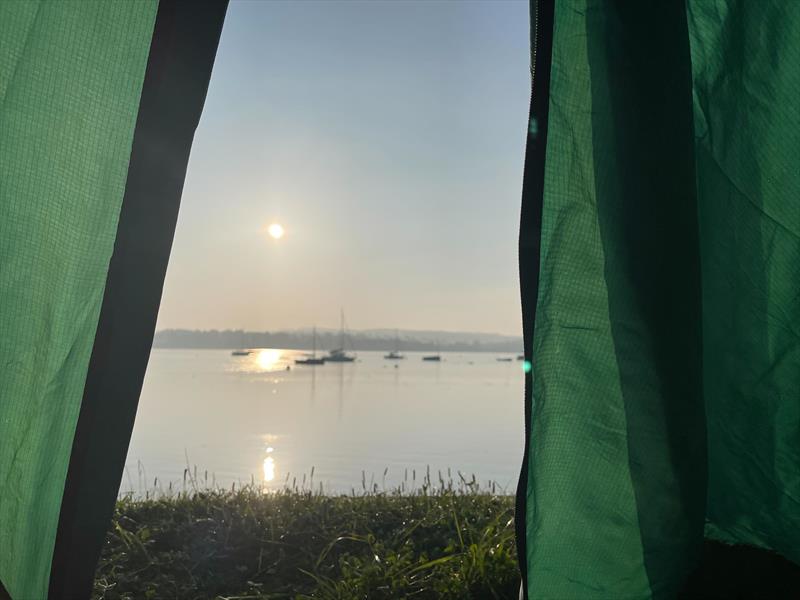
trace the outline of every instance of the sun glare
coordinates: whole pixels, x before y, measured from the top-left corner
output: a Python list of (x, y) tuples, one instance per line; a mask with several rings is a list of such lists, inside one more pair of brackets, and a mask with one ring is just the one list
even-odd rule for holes
[(259, 367), (264, 370), (270, 370), (274, 368), (281, 358), (281, 353), (279, 350), (269, 349), (259, 351), (256, 360)]
[(269, 446), (266, 449), (266, 453), (267, 455), (263, 462), (263, 468), (264, 480), (267, 482), (273, 481), (275, 478), (275, 463), (274, 459), (271, 455), (274, 450), (275, 449)]
[(275, 478), (275, 465), (273, 457), (268, 457), (264, 459), (263, 465), (264, 479), (267, 482), (273, 481)]
[(277, 240), (283, 238), (285, 231), (283, 226), (277, 223), (273, 223), (268, 226), (267, 231), (272, 238)]

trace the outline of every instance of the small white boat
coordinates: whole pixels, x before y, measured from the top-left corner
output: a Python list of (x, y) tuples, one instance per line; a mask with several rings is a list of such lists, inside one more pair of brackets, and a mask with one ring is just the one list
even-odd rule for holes
[(406, 358), (399, 351), (399, 337), (397, 329), (396, 331), (394, 345), (394, 349), (384, 356), (384, 359), (389, 360), (401, 360)]

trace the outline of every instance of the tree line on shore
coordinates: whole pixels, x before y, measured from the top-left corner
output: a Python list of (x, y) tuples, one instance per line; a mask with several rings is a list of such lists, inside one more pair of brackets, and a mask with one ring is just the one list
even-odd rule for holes
[[(436, 332), (399, 332), (396, 339), (394, 332), (379, 331), (375, 332), (349, 332), (346, 337), (346, 345), (350, 351), (383, 351), (399, 347), (399, 351), (484, 352), (522, 352), (522, 340), (518, 337), (495, 334)], [(153, 348), (187, 348), (210, 349), (261, 348), (311, 349), (314, 343), (313, 335), (311, 330), (264, 332), (237, 330), (203, 330), (167, 329), (155, 333)], [(322, 350), (338, 347), (341, 341), (340, 332), (331, 330), (323, 330), (316, 333), (316, 348)]]

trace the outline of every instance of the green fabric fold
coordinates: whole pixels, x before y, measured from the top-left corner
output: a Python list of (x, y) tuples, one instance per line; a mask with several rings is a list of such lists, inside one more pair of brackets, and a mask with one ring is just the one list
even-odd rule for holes
[(800, 562), (800, 208), (800, 103), (800, 3), (690, 0), (685, 4), (563, 0), (555, 5), (537, 305), (533, 341), (533, 397), (527, 503), (528, 594), (530, 598), (667, 598), (676, 596), (695, 565), (705, 536), (769, 548)]
[(46, 597), (51, 560), (68, 463), (121, 206), (138, 106), (157, 6), (157, 0), (106, 2), (41, 2), (0, 2), (0, 317), (0, 520), (0, 579), (14, 599)]

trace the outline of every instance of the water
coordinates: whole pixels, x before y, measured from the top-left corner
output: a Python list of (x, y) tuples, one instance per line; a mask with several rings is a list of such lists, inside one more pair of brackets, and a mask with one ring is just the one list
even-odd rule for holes
[(442, 353), (442, 363), (422, 362), (422, 353), (408, 352), (404, 361), (385, 361), (381, 352), (359, 352), (357, 362), (306, 366), (293, 364), (301, 351), (265, 349), (244, 357), (235, 357), (227, 350), (152, 350), (122, 483), (121, 492), (152, 489), (156, 477), (160, 489), (167, 489), (170, 480), (180, 490), (188, 464), (192, 477), (196, 465), (198, 486), (215, 484), (221, 486), (254, 481), (274, 489), (288, 482), (309, 487), (312, 466), (315, 490), (321, 482), (326, 492), (348, 492), (371, 484), (389, 488), (407, 480), (409, 486), (416, 470), (417, 488), (428, 465), (435, 484), (440, 470), (458, 480), (457, 470), (482, 482), (495, 481), (500, 490), (514, 491), (523, 450), (523, 363), (496, 361), (502, 354), (466, 353)]

